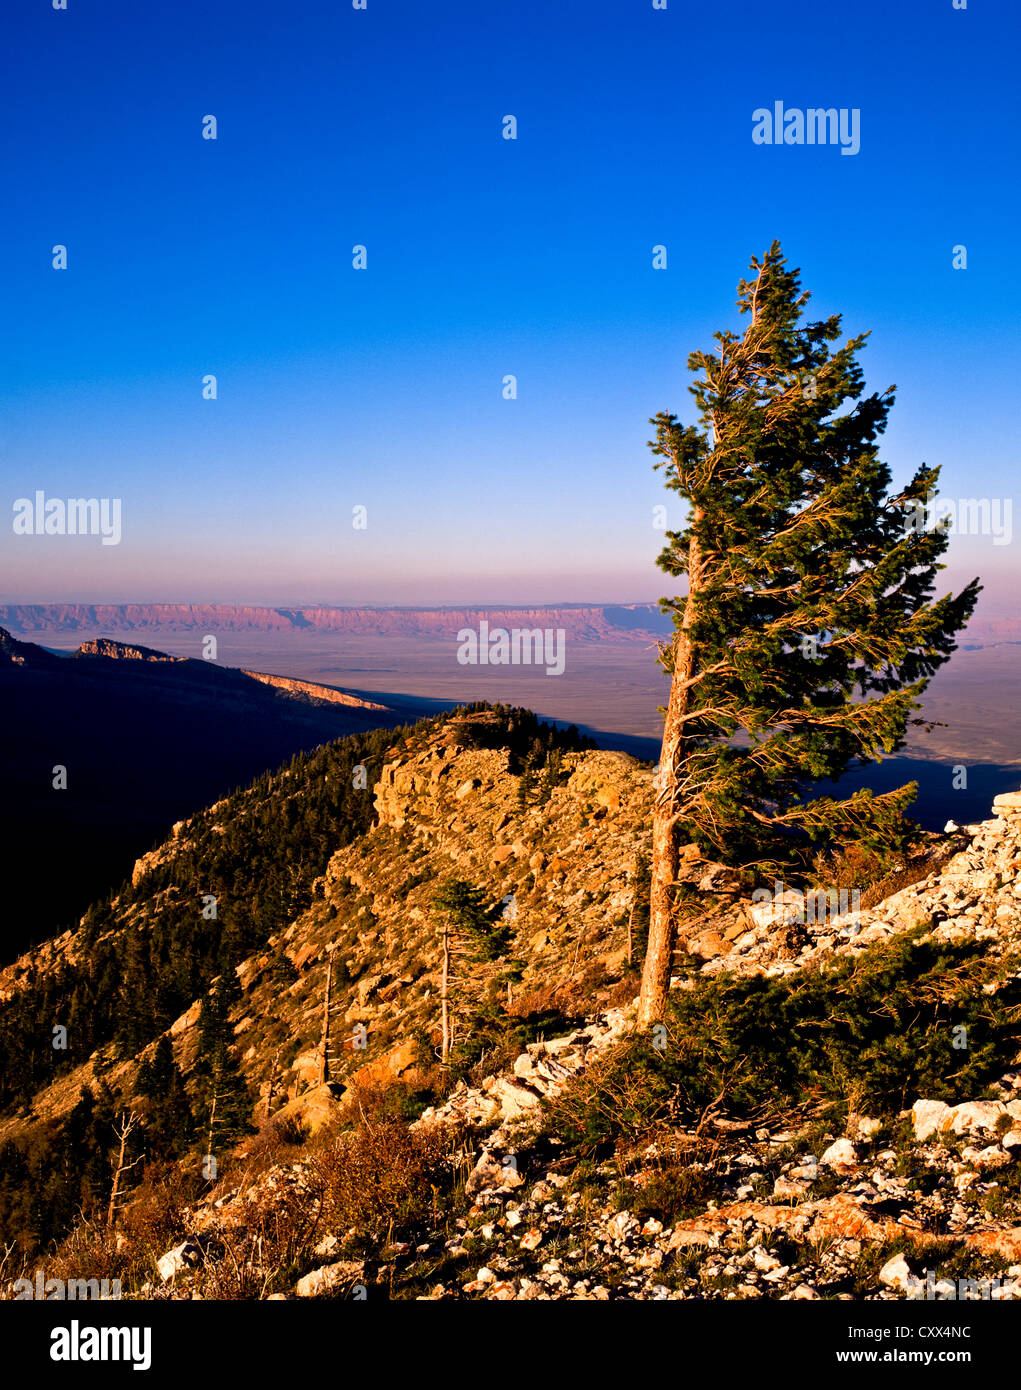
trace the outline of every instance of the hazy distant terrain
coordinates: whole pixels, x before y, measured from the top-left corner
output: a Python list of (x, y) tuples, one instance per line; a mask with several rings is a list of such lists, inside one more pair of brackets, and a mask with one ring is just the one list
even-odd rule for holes
[[(657, 708), (667, 697), (668, 681), (656, 663), (657, 639), (669, 633), (669, 623), (654, 603), (639, 605), (569, 605), (541, 608), (374, 609), (274, 608), (172, 605), (13, 605), (0, 608), (0, 624), (33, 641), (68, 650), (85, 638), (107, 635), (152, 643), (177, 656), (200, 657), (205, 635), (216, 635), (218, 664), (273, 672), (352, 689), (400, 709), (409, 699), (419, 709), (423, 698), (441, 707), (478, 699), (524, 705), (546, 717), (581, 725), (606, 744), (645, 757), (654, 757), (661, 728)], [(562, 676), (547, 676), (544, 667), (465, 666), (457, 662), (457, 631), (477, 625), (483, 617), (491, 626), (563, 629), (568, 659)]]
[[(576, 724), (604, 745), (650, 759), (657, 758), (661, 725), (658, 709), (667, 699), (668, 681), (656, 661), (657, 642), (669, 627), (655, 604), (621, 606), (569, 605), (546, 608), (371, 609), (281, 608), (168, 605), (91, 606), (45, 605), (0, 608), (0, 621), (55, 648), (73, 648), (85, 637), (112, 634), (152, 642), (174, 655), (198, 657), (206, 633), (218, 636), (218, 664), (273, 672), (354, 690), (416, 718), (419, 712), (477, 699), (527, 706), (543, 717)], [(1021, 785), (1021, 717), (1015, 696), (1021, 668), (1021, 620), (975, 618), (962, 638), (959, 651), (931, 683), (924, 715), (945, 725), (930, 732), (912, 729), (906, 754), (881, 768), (851, 774), (849, 782), (883, 788), (916, 778), (922, 784), (915, 814), (930, 826), (985, 815), (992, 795)], [(492, 626), (564, 627), (567, 665), (561, 677), (547, 676), (543, 667), (484, 667), (458, 664), (456, 633), (462, 625), (475, 626), (484, 615)], [(967, 768), (967, 787), (954, 789), (954, 767)]]
[(0, 625), (20, 636), (73, 633), (83, 636), (155, 633), (259, 633), (327, 632), (356, 636), (444, 636), (485, 618), (491, 626), (562, 627), (570, 638), (600, 640), (647, 630), (666, 634), (670, 625), (655, 603), (621, 605), (468, 606), (446, 607), (280, 607), (210, 604), (82, 604), (0, 605)]

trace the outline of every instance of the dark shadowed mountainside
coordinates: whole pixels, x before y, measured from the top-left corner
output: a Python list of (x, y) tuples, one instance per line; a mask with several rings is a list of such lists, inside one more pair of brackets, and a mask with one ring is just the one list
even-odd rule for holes
[(1, 821), (7, 866), (7, 906), (0, 945), (4, 957), (74, 922), (90, 901), (122, 882), (136, 857), (168, 833), (171, 824), (298, 753), (350, 733), (397, 725), (407, 716), (384, 705), (324, 686), (221, 667), (212, 662), (171, 657), (147, 648), (104, 640), (85, 642), (76, 653), (62, 657), (0, 630), (0, 693), (6, 730)]

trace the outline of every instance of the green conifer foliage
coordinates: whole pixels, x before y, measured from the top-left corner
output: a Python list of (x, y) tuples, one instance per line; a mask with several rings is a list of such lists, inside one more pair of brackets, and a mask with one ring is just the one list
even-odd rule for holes
[(212, 1131), (212, 1153), (217, 1153), (251, 1131), (252, 1098), (238, 1064), (232, 1043), (233, 1029), (229, 1018), (230, 990), (221, 976), (211, 992), (202, 998), (199, 1019), (199, 1051), (195, 1069), (199, 1080), (198, 1125), (200, 1135), (206, 1143)]
[(957, 595), (933, 596), (947, 529), (917, 524), (918, 507), (935, 489), (939, 470), (922, 465), (897, 492), (877, 445), (893, 402), (893, 388), (866, 396), (859, 358), (867, 333), (839, 345), (841, 316), (804, 320), (808, 297), (776, 242), (738, 286), (738, 307), (749, 320), (745, 333), (717, 332), (717, 351), (690, 354), (699, 423), (684, 426), (673, 414), (659, 413), (652, 447), (669, 488), (689, 510), (684, 529), (669, 531), (658, 564), (674, 579), (687, 581), (687, 593), (661, 601), (677, 631), (660, 656), (672, 676), (653, 830), (650, 949), (640, 1018), (647, 1024), (661, 1016), (672, 956), (671, 898), (680, 844), (693, 841), (714, 858), (780, 872), (835, 843), (895, 849), (908, 832), (903, 813), (916, 794), (913, 783), (879, 797), (866, 789), (847, 797), (809, 795), (806, 786), (898, 751), (930, 677), (948, 658), (981, 590), (974, 580)]

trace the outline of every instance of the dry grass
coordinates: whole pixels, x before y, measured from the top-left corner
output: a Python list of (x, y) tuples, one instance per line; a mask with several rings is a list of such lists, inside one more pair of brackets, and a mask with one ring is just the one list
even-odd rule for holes
[(65, 1280), (120, 1279), (125, 1291), (152, 1277), (157, 1259), (187, 1234), (183, 1210), (196, 1199), (205, 1185), (199, 1176), (174, 1163), (150, 1163), (119, 1214), (116, 1229), (108, 1229), (102, 1217), (82, 1217), (51, 1257), (37, 1261), (48, 1277)]
[(313, 1176), (307, 1183), (254, 1191), (233, 1209), (230, 1228), (219, 1228), (193, 1285), (206, 1299), (241, 1300), (266, 1298), (266, 1293), (287, 1287), (304, 1264), (308, 1263), (312, 1249), (323, 1232), (323, 1204), (321, 1192)]

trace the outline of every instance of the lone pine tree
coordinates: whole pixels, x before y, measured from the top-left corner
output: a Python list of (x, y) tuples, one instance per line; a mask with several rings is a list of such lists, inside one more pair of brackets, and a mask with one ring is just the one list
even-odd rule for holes
[(463, 995), (467, 982), (464, 975), (453, 976), (456, 955), (459, 968), (469, 962), (492, 962), (498, 960), (507, 948), (512, 932), (509, 922), (495, 920), (495, 910), (487, 905), (484, 892), (465, 880), (455, 877), (443, 885), (433, 902), (433, 912), (438, 917), (441, 952), (441, 1062), (446, 1063), (449, 1059), (453, 1033), (451, 1014), (455, 996)]
[(673, 899), (681, 845), (692, 842), (716, 858), (776, 873), (838, 843), (889, 851), (905, 838), (904, 810), (915, 797), (914, 783), (878, 797), (866, 788), (845, 799), (807, 796), (807, 784), (896, 752), (929, 679), (955, 649), (954, 636), (972, 613), (981, 586), (975, 579), (956, 596), (932, 597), (948, 530), (910, 522), (936, 487), (938, 469), (921, 466), (896, 496), (876, 446), (894, 399), (893, 389), (866, 396), (858, 357), (867, 333), (836, 347), (842, 317), (801, 322), (808, 296), (775, 242), (738, 287), (738, 307), (750, 319), (744, 334), (716, 333), (717, 352), (695, 352), (688, 359), (700, 424), (683, 426), (673, 414), (656, 415), (653, 449), (667, 485), (689, 505), (687, 525), (667, 535), (658, 563), (673, 578), (687, 577), (687, 594), (661, 601), (676, 629), (660, 660), (672, 676), (654, 809), (649, 933), (638, 1019), (644, 1027), (663, 1017), (677, 933)]
[(202, 998), (198, 1023), (199, 1044), (195, 1070), (198, 1081), (198, 1105), (196, 1118), (201, 1129), (208, 1137), (211, 1153), (213, 1141), (222, 1149), (251, 1131), (252, 1099), (232, 1046), (233, 1031), (229, 1016), (229, 996), (231, 987), (224, 976), (217, 978), (213, 990)]
[(150, 1057), (141, 1060), (135, 1081), (134, 1093), (142, 1113), (147, 1154), (162, 1159), (176, 1157), (187, 1145), (195, 1127), (184, 1081), (175, 1059), (169, 1035), (164, 1033), (158, 1041)]

